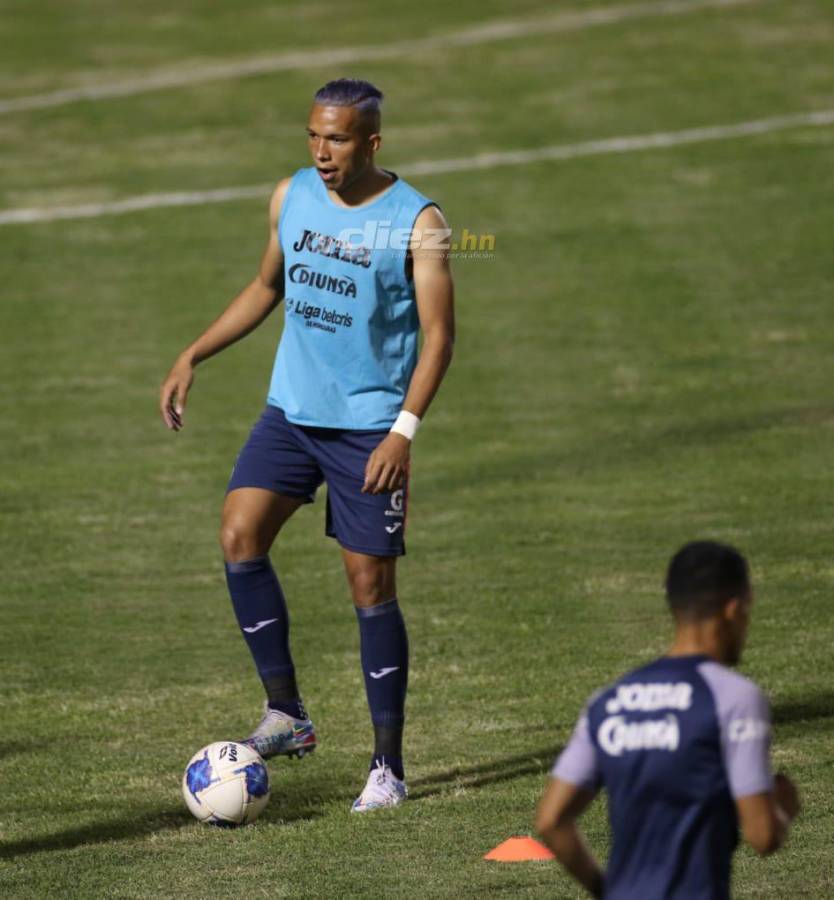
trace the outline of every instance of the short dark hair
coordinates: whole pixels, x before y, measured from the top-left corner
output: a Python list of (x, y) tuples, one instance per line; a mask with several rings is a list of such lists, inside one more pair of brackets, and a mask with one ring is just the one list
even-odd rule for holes
[(674, 555), (667, 570), (666, 581), (667, 600), (674, 615), (679, 618), (697, 620), (708, 618), (718, 613), (730, 599), (749, 595), (750, 581), (748, 565), (742, 554), (732, 546), (712, 541), (696, 541), (687, 544)]
[(368, 125), (371, 133), (378, 131), (381, 123), (381, 106), (384, 98), (382, 92), (370, 82), (359, 79), (340, 78), (327, 83), (316, 92), (314, 99), (315, 104), (330, 106), (351, 106), (357, 108)]

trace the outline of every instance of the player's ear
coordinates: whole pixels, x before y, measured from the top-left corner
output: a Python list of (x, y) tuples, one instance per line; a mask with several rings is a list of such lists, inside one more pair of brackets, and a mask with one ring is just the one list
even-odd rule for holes
[(729, 600), (724, 604), (723, 611), (723, 615), (726, 620), (733, 621), (737, 620), (742, 611), (740, 598), (734, 597)]
[(747, 596), (739, 596), (731, 599), (726, 603), (723, 609), (724, 617), (726, 621), (745, 627), (749, 619), (750, 605), (750, 598)]
[(368, 144), (370, 148), (374, 153), (378, 152), (381, 145), (382, 139), (380, 133), (373, 133), (368, 136)]

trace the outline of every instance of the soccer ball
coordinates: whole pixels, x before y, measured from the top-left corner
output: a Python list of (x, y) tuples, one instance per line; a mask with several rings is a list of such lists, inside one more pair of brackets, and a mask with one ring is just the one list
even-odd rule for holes
[(265, 808), (270, 796), (268, 772), (260, 755), (248, 746), (234, 742), (215, 742), (199, 750), (188, 763), (183, 776), (182, 791), (186, 804), (193, 815), (202, 822), (219, 826), (234, 827), (253, 822)]

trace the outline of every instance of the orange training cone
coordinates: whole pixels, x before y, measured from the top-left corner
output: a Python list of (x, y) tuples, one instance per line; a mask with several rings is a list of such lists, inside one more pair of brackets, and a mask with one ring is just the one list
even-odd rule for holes
[(554, 854), (545, 846), (531, 837), (513, 837), (506, 840), (487, 853), (483, 859), (501, 862), (514, 862), (534, 860), (547, 860), (554, 859)]

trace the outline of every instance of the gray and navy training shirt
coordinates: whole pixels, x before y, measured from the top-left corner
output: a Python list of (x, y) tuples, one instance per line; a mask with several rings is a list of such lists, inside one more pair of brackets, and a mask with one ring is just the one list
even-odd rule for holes
[(606, 875), (605, 897), (609, 900), (708, 900), (729, 898), (731, 858), (739, 836), (734, 798), (773, 790), (769, 761), (770, 717), (767, 701), (759, 688), (749, 680), (704, 656), (664, 657), (634, 671), (593, 696), (585, 708), (568, 745), (555, 764), (551, 774), (567, 782), (594, 791), (603, 786), (607, 790), (613, 842)]

